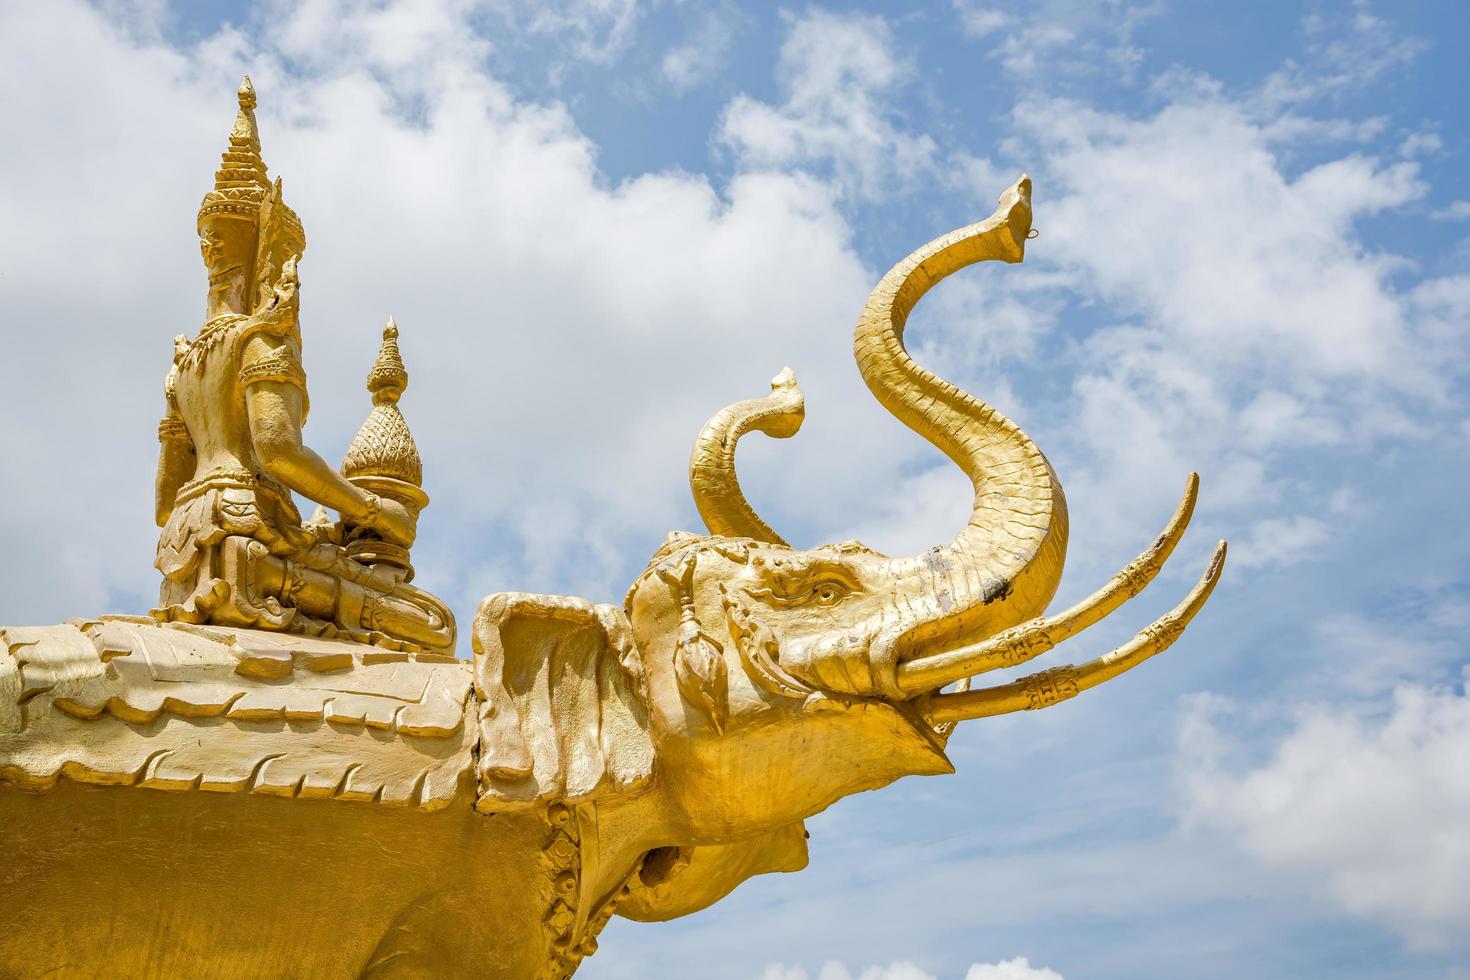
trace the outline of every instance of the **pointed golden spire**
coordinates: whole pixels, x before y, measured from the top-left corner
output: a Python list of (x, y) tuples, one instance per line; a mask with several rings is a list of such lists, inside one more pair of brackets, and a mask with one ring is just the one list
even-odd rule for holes
[(398, 330), (395, 319), (390, 315), (384, 330), (382, 343), (377, 359), (367, 379), (367, 388), (372, 393), (374, 405), (396, 405), (408, 383), (408, 377), (397, 342)]
[(222, 168), (216, 179), (216, 187), (240, 184), (269, 188), (269, 182), (266, 176), (266, 167), (260, 154), (261, 148), (254, 111), (257, 103), (256, 94), (248, 74), (237, 91), (238, 111), (229, 138), (229, 147), (222, 156)]
[[(416, 515), (428, 504), (428, 496), (422, 491), (422, 465), (419, 453), (397, 403), (409, 381), (398, 346), (398, 327), (390, 316), (384, 329), (379, 353), (367, 379), (367, 388), (372, 394), (374, 406), (347, 450), (341, 468), (343, 475), (360, 488), (398, 501)], [(348, 556), (366, 564), (395, 566), (403, 570), (405, 581), (411, 580), (413, 572), (408, 549), (382, 541), (371, 529), (349, 530)]]
[(390, 316), (384, 329), (380, 351), (367, 379), (367, 388), (372, 393), (374, 407), (350, 445), (342, 465), (342, 473), (349, 478), (368, 476), (391, 478), (418, 487), (422, 481), (422, 465), (418, 450), (396, 403), (409, 383), (398, 345), (398, 327)]

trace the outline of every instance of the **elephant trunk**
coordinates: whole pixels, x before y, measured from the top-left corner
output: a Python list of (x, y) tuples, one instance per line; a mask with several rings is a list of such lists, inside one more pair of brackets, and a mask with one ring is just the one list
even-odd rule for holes
[(788, 438), (798, 431), (804, 419), (804, 399), (791, 368), (786, 368), (771, 381), (771, 394), (763, 398), (746, 400), (727, 407), (710, 419), (697, 438), (690, 460), (690, 485), (699, 513), (710, 532), (720, 536), (743, 537), (783, 545), (787, 543), (752, 508), (741, 489), (735, 470), (735, 452), (738, 441), (747, 431), (756, 430), (776, 438)]
[[(722, 601), (749, 678), (770, 694), (803, 699), (824, 690), (911, 702), (941, 740), (959, 720), (1052, 705), (1124, 672), (1169, 647), (1208, 598), (1224, 568), (1225, 544), (1221, 541), (1201, 580), (1180, 605), (1145, 628), (1132, 641), (1080, 667), (1060, 666), (979, 691), (968, 690), (973, 675), (1028, 662), (1109, 615), (1151, 583), (1175, 548), (1193, 513), (1199, 480), (1192, 473), (1176, 513), (1153, 543), (1098, 590), (1064, 612), (1042, 617), (1062, 577), (1068, 528), (1065, 498), (1053, 469), (1035, 444), (1006, 416), (914, 363), (903, 345), (907, 316), (933, 285), (967, 265), (989, 259), (1018, 263), (1031, 230), (1030, 181), (1024, 177), (1002, 196), (992, 217), (929, 242), (888, 271), (871, 294), (855, 329), (854, 350), (863, 379), (883, 406), (962, 467), (975, 492), (969, 523), (952, 541), (912, 557), (888, 559), (867, 554), (880, 563), (879, 587), (895, 601), (882, 603), (867, 622), (800, 638), (786, 646), (730, 592)], [(796, 431), (803, 409), (792, 379), (782, 374), (769, 397), (740, 403), (714, 417), (700, 437), (691, 466), (695, 498), (712, 532), (780, 544), (781, 540), (749, 507), (734, 478), (734, 443), (752, 427), (780, 437)], [(955, 681), (960, 689), (938, 693)]]
[(894, 559), (893, 574), (913, 598), (910, 617), (873, 652), (876, 658), (900, 662), (938, 645), (951, 645), (976, 635), (987, 636), (1040, 614), (1053, 596), (1062, 574), (1067, 538), (1067, 514), (1062, 488), (1049, 462), (1033, 442), (1005, 415), (916, 364), (904, 348), (904, 329), (909, 312), (934, 284), (965, 266), (986, 259), (1021, 262), (1031, 223), (1030, 180), (1024, 177), (1001, 197), (997, 211), (988, 219), (936, 239), (911, 254), (886, 274), (871, 294), (855, 331), (854, 351), (861, 374), (876, 398), (896, 417), (943, 452), (971, 477), (975, 499), (968, 524), (952, 542), (914, 557)]

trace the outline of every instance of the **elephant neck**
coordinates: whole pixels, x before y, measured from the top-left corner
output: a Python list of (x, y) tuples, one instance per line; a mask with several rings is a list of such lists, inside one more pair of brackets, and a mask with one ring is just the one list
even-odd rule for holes
[(556, 980), (572, 975), (582, 960), (596, 951), (598, 936), (628, 892), (628, 884), (641, 869), (644, 855), (656, 845), (648, 844), (647, 830), (655, 826), (653, 808), (634, 804), (616, 803), (550, 804), (544, 814), (548, 827), (540, 863), (549, 881), (550, 907), (542, 919), (548, 947), (544, 968), (536, 980)]

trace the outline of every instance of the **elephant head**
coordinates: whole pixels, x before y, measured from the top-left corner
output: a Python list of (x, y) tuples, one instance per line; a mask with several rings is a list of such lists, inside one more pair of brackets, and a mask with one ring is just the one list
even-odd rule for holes
[[(1025, 663), (1111, 613), (1150, 583), (1175, 547), (1195, 507), (1197, 478), (1191, 474), (1179, 509), (1152, 545), (1090, 597), (1061, 613), (1043, 616), (1062, 574), (1067, 538), (1066, 500), (1050, 463), (1026, 435), (1000, 412), (918, 366), (903, 347), (905, 318), (930, 286), (968, 264), (987, 259), (1020, 262), (1031, 225), (1030, 180), (1023, 178), (1005, 193), (992, 217), (934, 240), (898, 263), (873, 290), (856, 327), (854, 350), (864, 380), (883, 406), (963, 468), (975, 487), (970, 520), (954, 539), (915, 556), (886, 557), (854, 541), (799, 551), (789, 546), (750, 508), (735, 477), (735, 443), (751, 428), (782, 438), (796, 433), (803, 416), (803, 398), (789, 370), (776, 377), (769, 396), (730, 406), (708, 422), (693, 448), (690, 485), (710, 535), (671, 534), (627, 593), (623, 609), (540, 598), (548, 620), (577, 621), (601, 661), (566, 653), (577, 648), (566, 625), (529, 644), (562, 651), (545, 676), (521, 670), (519, 690), (553, 691), (556, 677), (582, 677), (585, 693), (566, 697), (505, 693), (508, 674), (491, 677), (485, 705), (549, 701), (539, 729), (521, 706), (518, 736), (482, 744), (531, 746), (489, 781), (502, 800), (557, 793), (587, 799), (607, 785), (660, 784), (661, 806), (685, 839), (706, 845), (777, 832), (851, 793), (880, 786), (906, 775), (951, 772), (944, 745), (953, 725), (963, 720), (1055, 704), (1116, 676), (1170, 646), (1206, 600), (1221, 572), (1225, 548), (1221, 542), (1202, 579), (1181, 603), (1121, 647), (1082, 666), (1059, 666), (992, 687), (970, 690), (973, 675)], [(485, 607), (476, 626), (476, 643), (488, 663), (551, 663), (552, 654), (511, 655), (504, 610)], [(556, 762), (538, 762), (535, 745)], [(575, 739), (547, 733), (574, 730)]]

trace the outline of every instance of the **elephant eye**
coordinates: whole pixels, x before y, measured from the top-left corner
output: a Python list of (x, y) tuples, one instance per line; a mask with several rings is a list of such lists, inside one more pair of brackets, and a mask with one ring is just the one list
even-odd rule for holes
[(823, 606), (831, 606), (849, 594), (850, 590), (840, 583), (832, 582), (823, 582), (815, 586), (812, 591), (812, 597), (817, 604)]
[(767, 588), (761, 589), (745, 589), (746, 593), (753, 598), (783, 607), (797, 607), (814, 603), (825, 607), (834, 605), (856, 591), (854, 587), (844, 582), (828, 578), (824, 578), (812, 584), (798, 587), (791, 591), (783, 590), (779, 591)]

